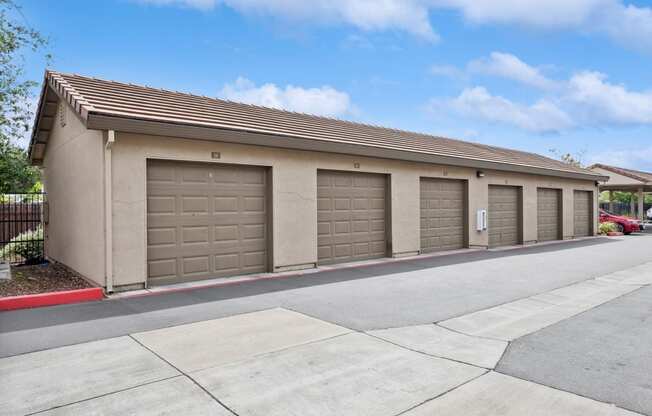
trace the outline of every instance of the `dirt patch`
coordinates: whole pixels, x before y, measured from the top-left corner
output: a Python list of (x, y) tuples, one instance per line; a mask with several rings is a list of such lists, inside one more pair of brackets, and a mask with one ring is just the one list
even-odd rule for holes
[(34, 265), (11, 267), (12, 279), (5, 281), (0, 281), (0, 297), (13, 296), (79, 289), (93, 287), (78, 274), (62, 265), (54, 263), (48, 263), (40, 265)]

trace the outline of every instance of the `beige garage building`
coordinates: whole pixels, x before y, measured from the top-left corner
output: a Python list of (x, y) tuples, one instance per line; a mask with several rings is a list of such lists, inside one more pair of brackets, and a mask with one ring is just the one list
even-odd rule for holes
[(235, 103), (203, 97), (80, 76), (47, 71), (29, 153), (32, 162), (42, 166), (49, 205), (46, 232), (46, 256), (67, 265), (111, 291), (172, 282), (309, 268), (320, 265), (472, 247), (497, 247), (594, 235), (597, 227), (597, 184), (607, 177), (534, 154), (427, 135)]

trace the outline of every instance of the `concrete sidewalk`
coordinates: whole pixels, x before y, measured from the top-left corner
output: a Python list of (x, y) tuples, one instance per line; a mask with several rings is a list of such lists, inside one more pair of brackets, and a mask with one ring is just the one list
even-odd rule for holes
[[(418, 337), (378, 331), (365, 334), (284, 309), (264, 311), (163, 329), (0, 359), (0, 378), (11, 381), (0, 392), (0, 415), (42, 414), (47, 415), (110, 415), (125, 414), (156, 415), (160, 414), (284, 416), (289, 415), (460, 415), (586, 415), (623, 416), (635, 414), (610, 405), (497, 373), (461, 360), (495, 363), (506, 345), (495, 341), (461, 335), (442, 328), (434, 332), (420, 331)], [(416, 338), (424, 348), (413, 345), (409, 348), (397, 344), (408, 344)], [(456, 347), (462, 343), (467, 345), (462, 351)], [(450, 358), (439, 357), (443, 350)]]

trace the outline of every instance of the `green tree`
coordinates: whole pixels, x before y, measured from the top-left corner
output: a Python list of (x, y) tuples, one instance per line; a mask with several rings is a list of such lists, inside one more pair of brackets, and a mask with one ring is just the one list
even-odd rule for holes
[[(18, 145), (18, 140), (26, 135), (29, 130), (33, 114), (29, 104), (34, 92), (37, 83), (31, 80), (24, 80), (25, 52), (41, 52), (47, 45), (47, 39), (27, 24), (20, 8), (13, 0), (0, 0), (0, 192), (25, 192), (32, 188), (39, 179), (39, 171), (30, 165), (25, 150)], [(50, 56), (46, 54), (48, 61)]]
[(7, 141), (3, 140), (0, 143), (0, 193), (19, 192), (28, 192), (33, 188), (40, 179), (40, 174), (37, 168), (30, 165), (27, 155), (25, 150)]
[[(627, 204), (631, 203), (631, 199), (634, 198), (635, 202), (637, 202), (637, 194), (630, 192), (614, 191), (613, 194), (613, 202), (627, 203)], [(601, 202), (609, 202), (609, 191), (602, 191), (599, 196)], [(644, 196), (644, 203), (652, 203), (652, 194), (646, 193)]]
[(564, 153), (558, 150), (553, 148), (548, 151), (561, 161), (575, 167), (583, 167), (583, 159), (586, 152), (585, 150), (578, 152), (574, 155), (570, 153)]

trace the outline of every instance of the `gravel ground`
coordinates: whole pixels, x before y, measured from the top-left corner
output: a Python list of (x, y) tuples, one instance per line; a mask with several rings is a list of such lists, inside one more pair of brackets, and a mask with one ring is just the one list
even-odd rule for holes
[(19, 266), (11, 268), (12, 279), (7, 281), (0, 281), (0, 297), (24, 295), (58, 291), (78, 289), (91, 287), (91, 285), (76, 273), (60, 264), (47, 263), (40, 265)]

